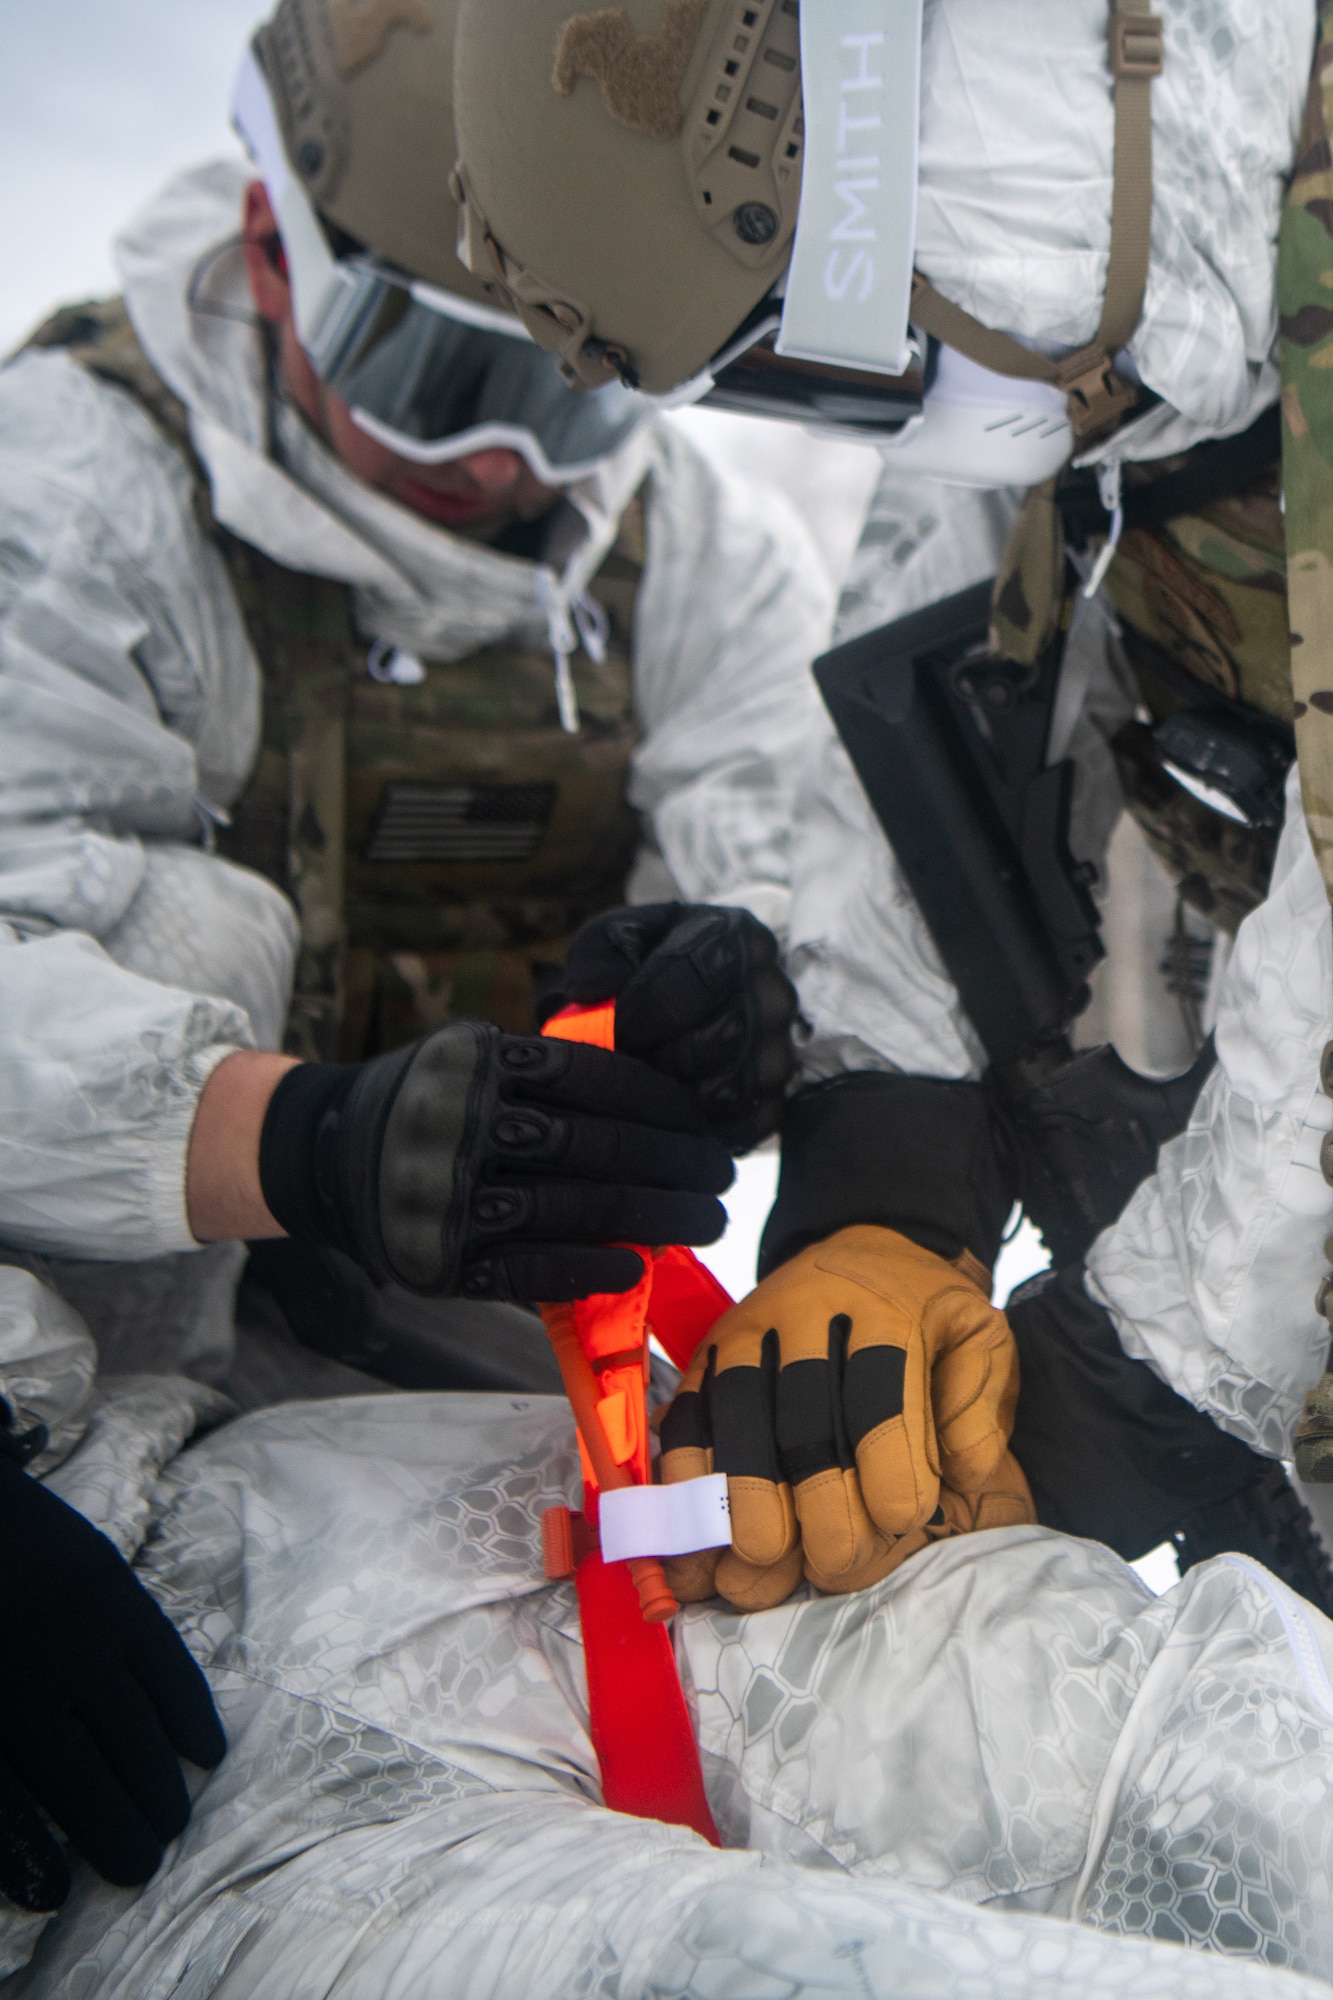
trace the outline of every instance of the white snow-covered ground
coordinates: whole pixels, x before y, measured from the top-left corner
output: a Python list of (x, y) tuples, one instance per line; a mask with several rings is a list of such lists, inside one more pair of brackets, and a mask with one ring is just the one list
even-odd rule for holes
[(4, 59), (0, 66), (0, 233), (5, 277), (0, 290), (0, 354), (8, 350), (53, 304), (115, 290), (108, 243), (116, 228), (180, 164), (236, 148), (226, 120), (230, 86), (247, 37), (266, 10), (262, 0), (41, 0), (39, 5), (10, 4), (4, 11)]

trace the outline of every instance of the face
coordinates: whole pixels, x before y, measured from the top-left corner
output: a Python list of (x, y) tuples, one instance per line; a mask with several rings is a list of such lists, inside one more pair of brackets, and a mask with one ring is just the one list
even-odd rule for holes
[(352, 474), (417, 514), (453, 532), (482, 540), (493, 539), (514, 522), (535, 519), (551, 505), (557, 493), (538, 479), (521, 455), (508, 449), (482, 450), (442, 465), (420, 465), (404, 458), (364, 433), (353, 420), (350, 409), (320, 381), (295, 332), (290, 291), (275, 220), (262, 182), (251, 182), (246, 189), (244, 212), (244, 253), (252, 299), (259, 314), (276, 328), (284, 386), (307, 420)]

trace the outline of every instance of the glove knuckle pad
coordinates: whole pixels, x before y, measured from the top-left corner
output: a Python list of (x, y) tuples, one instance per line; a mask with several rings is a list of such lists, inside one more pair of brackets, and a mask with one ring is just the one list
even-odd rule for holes
[(561, 1148), (568, 1128), (566, 1123), (535, 1107), (503, 1106), (493, 1120), (490, 1135), (492, 1150), (502, 1158), (520, 1158), (528, 1160), (550, 1157)]
[(567, 1045), (557, 1038), (501, 1035), (496, 1052), (495, 1063), (505, 1081), (516, 1080), (526, 1089), (534, 1089), (553, 1082), (564, 1076), (570, 1065)]
[(505, 1187), (485, 1186), (474, 1194), (471, 1206), (471, 1216), (474, 1228), (481, 1235), (491, 1237), (515, 1233), (531, 1220), (533, 1209), (532, 1197), (526, 1189), (517, 1186)]
[(441, 1218), (447, 1215), (456, 1199), (456, 1172), (467, 1133), (486, 1102), (488, 1059), (501, 1037), (445, 1030), (427, 1039), (404, 1072), (387, 1119), (380, 1157), (378, 1203), (384, 1247), (394, 1274), (417, 1289), (430, 1290), (449, 1278), (451, 1261), (442, 1238)]

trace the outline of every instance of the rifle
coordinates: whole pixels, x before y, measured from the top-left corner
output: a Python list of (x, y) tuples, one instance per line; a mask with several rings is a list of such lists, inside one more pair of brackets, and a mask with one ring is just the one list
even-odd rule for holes
[(1067, 565), (1065, 618), (1033, 667), (992, 655), (989, 646), (992, 584), (986, 582), (846, 643), (815, 662), (816, 683), (989, 1060), (988, 1080), (1015, 1150), (1022, 1202), (1060, 1263), (1079, 1258), (1155, 1165), (1159, 1145), (1183, 1128), (1215, 1056), (1209, 1042), (1184, 1076), (1163, 1080), (1139, 1076), (1109, 1046), (1076, 1054), (1067, 1029), (1089, 1000), (1088, 975), (1104, 953), (1089, 864), (1074, 860), (1068, 842), (1073, 764), (1045, 761), (1075, 577)]
[(991, 1063), (1003, 1070), (1058, 1042), (1088, 999), (1087, 975), (1103, 953), (1088, 866), (1074, 862), (1067, 845), (1073, 762), (1046, 765), (1045, 753), (1064, 636), (1061, 631), (1031, 669), (989, 654), (991, 584), (984, 583), (838, 647), (815, 662), (816, 682)]

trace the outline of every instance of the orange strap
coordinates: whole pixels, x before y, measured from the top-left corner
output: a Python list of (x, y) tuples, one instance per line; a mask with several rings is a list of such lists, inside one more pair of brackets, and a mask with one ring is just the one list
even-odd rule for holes
[(627, 1563), (605, 1564), (595, 1550), (580, 1562), (575, 1574), (585, 1652), (592, 1742), (599, 1762), (605, 1804), (612, 1810), (691, 1828), (714, 1846), (722, 1845), (706, 1797), (697, 1747), (667, 1625), (645, 1623)]
[[(660, 1251), (634, 1245), (646, 1265), (644, 1279), (629, 1293), (599, 1295), (542, 1310), (577, 1422), (584, 1477), (584, 1515), (552, 1508), (542, 1520), (547, 1573), (575, 1577), (585, 1651), (592, 1742), (600, 1765), (604, 1802), (613, 1810), (690, 1827), (714, 1845), (721, 1845), (704, 1790), (698, 1751), (665, 1621), (678, 1609), (658, 1560), (647, 1558), (605, 1564), (594, 1542), (599, 1491), (651, 1481), (646, 1391), (650, 1331), (678, 1366), (686, 1366), (702, 1338), (732, 1302), (724, 1289), (688, 1250), (674, 1245)], [(546, 1023), (545, 1033), (610, 1049), (614, 1047), (614, 1003), (596, 1009), (567, 1008)]]

